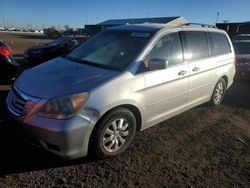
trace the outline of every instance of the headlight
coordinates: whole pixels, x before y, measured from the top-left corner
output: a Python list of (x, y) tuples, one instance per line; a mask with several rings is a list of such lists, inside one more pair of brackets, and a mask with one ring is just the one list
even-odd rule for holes
[(60, 119), (65, 119), (73, 117), (77, 112), (85, 103), (87, 101), (89, 94), (90, 93), (79, 93), (81, 94), (77, 94), (69, 96), (68, 96), (52, 99), (45, 103), (41, 108), (38, 113), (39, 116), (47, 117), (51, 118)]

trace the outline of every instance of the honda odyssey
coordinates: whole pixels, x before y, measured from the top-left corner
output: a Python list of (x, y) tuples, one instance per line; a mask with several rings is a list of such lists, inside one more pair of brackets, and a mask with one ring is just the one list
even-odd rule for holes
[(88, 40), (63, 57), (59, 57), (31, 69), (24, 71), (15, 82), (8, 95), (7, 102), (8, 109), (11, 115), (21, 123), (17, 127), (17, 132), (30, 142), (64, 158), (73, 159), (85, 156), (90, 153), (99, 158), (106, 158), (120, 154), (130, 145), (136, 132), (150, 127), (160, 122), (183, 112), (202, 103), (209, 102), (214, 105), (220, 104), (227, 89), (232, 85), (235, 72), (235, 54), (230, 40), (227, 34), (223, 31), (212, 27), (201, 25), (167, 26), (163, 24), (143, 24), (141, 25), (127, 25), (114, 27), (101, 32)]

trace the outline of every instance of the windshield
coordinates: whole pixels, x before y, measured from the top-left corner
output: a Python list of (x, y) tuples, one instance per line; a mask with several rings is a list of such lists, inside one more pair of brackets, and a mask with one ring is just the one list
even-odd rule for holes
[(250, 41), (248, 42), (233, 42), (233, 44), (235, 51), (236, 54), (250, 54)]
[(60, 37), (54, 40), (47, 44), (50, 46), (56, 46), (69, 39), (69, 37)]
[(91, 38), (85, 42), (66, 56), (65, 58), (82, 63), (100, 67), (110, 69), (121, 71), (130, 63), (136, 58), (145, 46), (148, 41), (149, 41), (151, 34), (146, 32), (122, 31), (107, 30), (109, 31), (104, 31)]

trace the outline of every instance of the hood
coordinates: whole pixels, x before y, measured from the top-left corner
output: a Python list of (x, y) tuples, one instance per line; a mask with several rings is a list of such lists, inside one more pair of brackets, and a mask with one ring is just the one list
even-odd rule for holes
[(50, 48), (50, 46), (45, 44), (43, 45), (36, 45), (29, 48), (25, 50), (25, 52), (29, 52), (35, 50), (45, 50)]
[(62, 96), (89, 91), (102, 83), (106, 81), (110, 78), (118, 74), (118, 72), (99, 68), (70, 61), (60, 57), (55, 59), (54, 59), (28, 70), (24, 71), (19, 78), (15, 81), (15, 87), (27, 94), (32, 96), (46, 99), (56, 97)]

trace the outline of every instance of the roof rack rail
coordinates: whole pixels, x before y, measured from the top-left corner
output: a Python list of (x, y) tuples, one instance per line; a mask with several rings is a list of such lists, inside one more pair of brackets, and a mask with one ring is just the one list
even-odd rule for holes
[(214, 25), (207, 24), (197, 23), (187, 23), (180, 25), (183, 26), (196, 25), (202, 27), (216, 28), (218, 28)]

